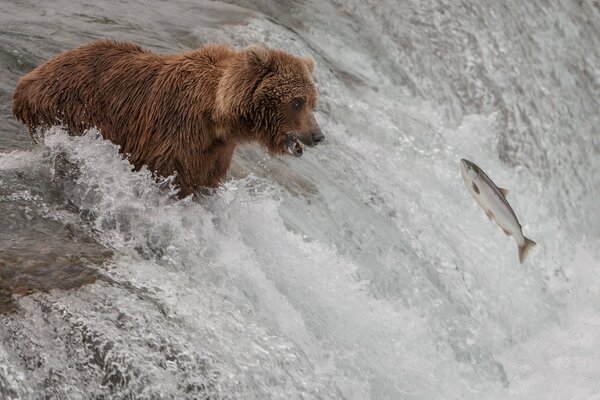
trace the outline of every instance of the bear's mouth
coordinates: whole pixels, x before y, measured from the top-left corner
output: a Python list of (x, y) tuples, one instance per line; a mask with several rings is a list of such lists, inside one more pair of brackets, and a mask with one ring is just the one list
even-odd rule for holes
[(296, 138), (294, 134), (288, 134), (285, 144), (285, 147), (288, 152), (292, 155), (296, 157), (301, 157), (303, 154), (303, 146), (301, 142)]

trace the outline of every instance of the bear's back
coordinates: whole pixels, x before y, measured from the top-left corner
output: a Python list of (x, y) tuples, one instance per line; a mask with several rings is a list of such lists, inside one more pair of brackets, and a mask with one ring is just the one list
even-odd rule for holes
[(147, 96), (158, 73), (163, 56), (151, 53), (134, 44), (108, 41), (99, 41), (62, 53), (36, 68), (19, 81), (13, 99), (13, 113), (32, 129), (40, 126), (65, 125), (74, 133), (81, 134), (86, 128), (95, 127), (102, 129), (106, 138), (113, 139), (119, 126), (111, 126), (107, 123), (114, 120), (115, 113), (131, 113), (137, 99)]

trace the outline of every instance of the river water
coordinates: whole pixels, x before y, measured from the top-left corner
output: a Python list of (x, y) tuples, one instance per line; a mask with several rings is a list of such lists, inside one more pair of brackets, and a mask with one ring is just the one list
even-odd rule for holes
[[(80, 0), (0, 0), (0, 399), (167, 398), (240, 399), (600, 399), (600, 29), (600, 5), (594, 0), (474, 1), (424, 0), (233, 1), (229, 3), (185, 0), (158, 1)], [(178, 201), (169, 196), (169, 182), (156, 183), (147, 171), (133, 172), (116, 147), (93, 132), (73, 139), (58, 127), (48, 132), (42, 145), (34, 145), (25, 128), (11, 116), (11, 96), (19, 77), (58, 52), (98, 38), (128, 39), (158, 52), (175, 53), (216, 41), (239, 47), (259, 43), (315, 58), (320, 99), (317, 116), (327, 140), (300, 158), (271, 159), (257, 146), (239, 148), (225, 186), (211, 197)], [(477, 162), (500, 186), (510, 189), (509, 199), (527, 235), (538, 243), (522, 266), (518, 262), (516, 243), (485, 217), (463, 185), (458, 168), (461, 157)]]

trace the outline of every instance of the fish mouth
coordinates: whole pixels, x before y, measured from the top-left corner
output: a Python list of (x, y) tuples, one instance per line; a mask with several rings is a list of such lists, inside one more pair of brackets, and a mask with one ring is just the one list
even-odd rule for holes
[(289, 133), (287, 137), (284, 145), (287, 152), (296, 157), (300, 157), (303, 155), (304, 147), (303, 145), (293, 133)]
[(466, 169), (471, 169), (475, 171), (479, 170), (478, 169), (477, 165), (474, 163), (466, 159), (461, 159), (460, 162), (461, 166)]
[(459, 169), (460, 171), (462, 176), (464, 177), (466, 176), (467, 168), (467, 160), (463, 159), (461, 159), (459, 165)]
[(469, 161), (465, 159), (461, 159), (459, 166), (460, 175), (461, 175), (463, 180), (467, 186), (468, 187), (470, 188), (473, 181), (476, 177), (476, 174), (473, 168), (471, 167), (472, 163)]
[(467, 179), (467, 177), (473, 178), (474, 176), (479, 174), (479, 169), (476, 164), (470, 161), (465, 159), (461, 159), (460, 162), (460, 171), (464, 178)]

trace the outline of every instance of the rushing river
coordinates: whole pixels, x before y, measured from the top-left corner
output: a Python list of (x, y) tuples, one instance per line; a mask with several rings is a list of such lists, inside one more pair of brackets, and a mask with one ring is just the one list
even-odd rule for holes
[[(249, 1), (33, 0), (0, 0), (0, 399), (172, 399), (600, 399), (600, 6), (597, 0), (498, 1), (407, 0)], [(175, 53), (213, 42), (225, 42), (239, 48), (256, 42), (314, 58), (320, 99), (317, 116), (327, 140), (300, 158), (271, 159), (257, 146), (239, 148), (225, 186), (213, 196), (179, 201), (169, 195), (169, 181), (156, 183), (147, 171), (133, 172), (116, 147), (93, 132), (75, 138), (54, 127), (37, 146), (11, 114), (11, 97), (19, 77), (58, 52), (98, 38), (133, 41), (158, 52)], [(461, 157), (477, 162), (508, 194), (526, 235), (538, 243), (522, 266), (518, 261), (516, 243), (488, 220), (465, 188), (458, 171)]]

